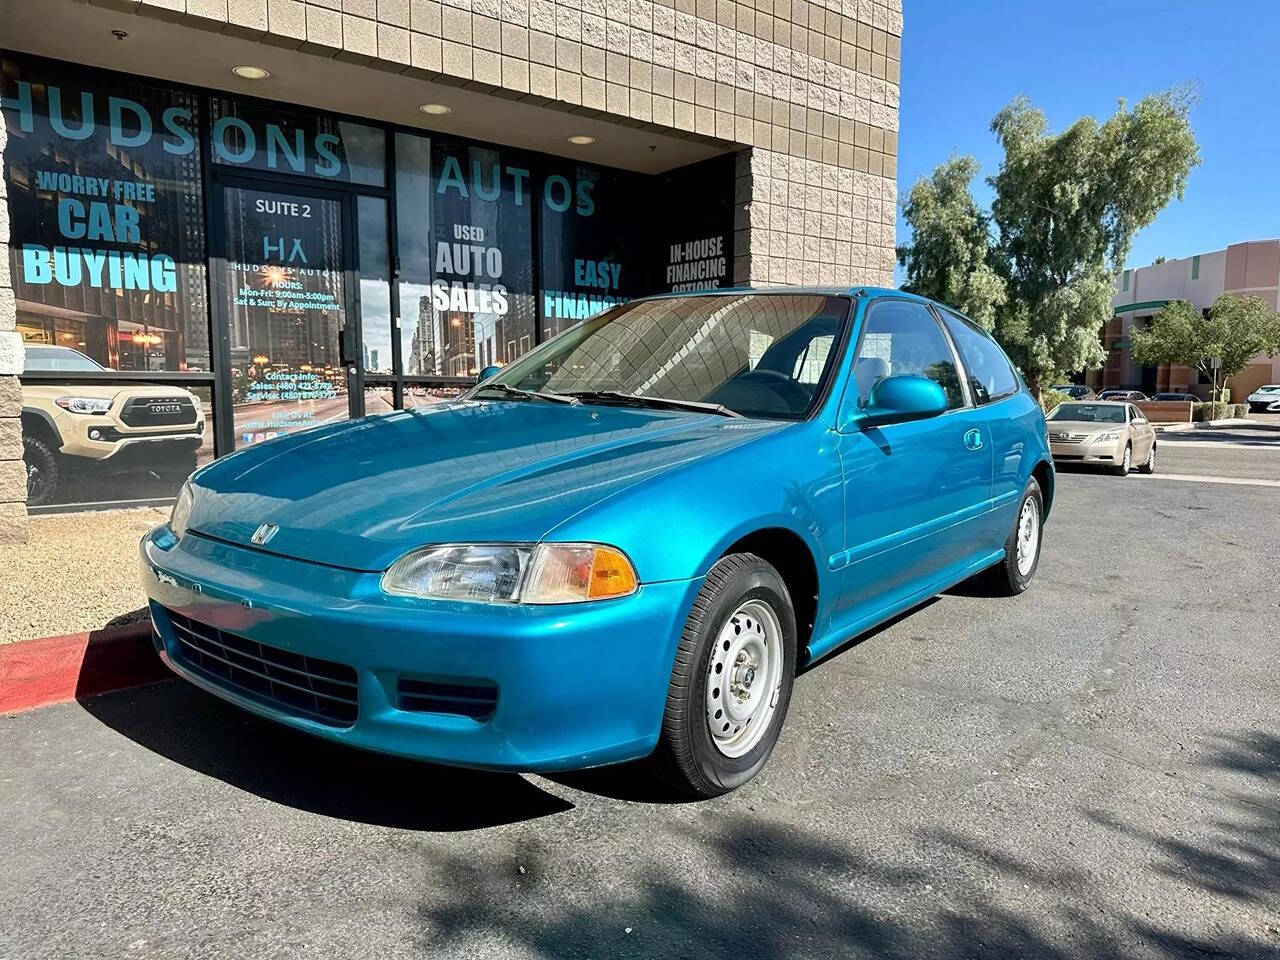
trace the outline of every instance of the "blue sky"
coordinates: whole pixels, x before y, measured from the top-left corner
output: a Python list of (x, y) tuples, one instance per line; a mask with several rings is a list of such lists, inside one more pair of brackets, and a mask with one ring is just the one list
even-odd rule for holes
[[(1223, 248), (1231, 242), (1280, 236), (1280, 0), (1176, 0), (1125, 2), (1102, 0), (905, 0), (898, 179), (900, 196), (953, 152), (973, 154), (982, 165), (981, 178), (995, 173), (1002, 155), (989, 130), (990, 119), (1013, 97), (1024, 92), (1046, 113), (1055, 132), (1086, 113), (1102, 119), (1114, 112), (1117, 97), (1135, 102), (1147, 93), (1188, 81), (1198, 82), (1200, 100), (1191, 114), (1203, 161), (1191, 174), (1184, 201), (1170, 203), (1153, 224), (1137, 235), (1127, 266), (1147, 265), (1158, 256), (1174, 258)], [(975, 195), (984, 206), (990, 202), (990, 188), (975, 180)], [(899, 219), (898, 238), (908, 237), (906, 225)]]

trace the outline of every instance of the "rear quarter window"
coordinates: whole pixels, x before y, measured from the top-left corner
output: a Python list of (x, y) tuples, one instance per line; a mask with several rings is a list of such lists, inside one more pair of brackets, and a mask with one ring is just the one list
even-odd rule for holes
[(965, 367), (967, 380), (976, 405), (998, 401), (1019, 391), (1019, 380), (1003, 350), (985, 333), (968, 321), (943, 309), (942, 316), (947, 329), (955, 343)]

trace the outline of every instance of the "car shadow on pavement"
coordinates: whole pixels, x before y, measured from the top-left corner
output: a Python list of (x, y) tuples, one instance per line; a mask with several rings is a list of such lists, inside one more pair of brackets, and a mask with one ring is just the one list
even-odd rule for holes
[(241, 711), (187, 683), (176, 680), (83, 700), (81, 707), (113, 730), (154, 752), (188, 768), (274, 802), (321, 815), (370, 824), (426, 831), (460, 831), (530, 820), (570, 810), (573, 805), (517, 775), (473, 771), (371, 753), (313, 737)]
[[(951, 827), (919, 825), (891, 845), (854, 838), (837, 824), (779, 822), (725, 801), (712, 801), (707, 816), (670, 826), (677, 837), (655, 848), (652, 860), (624, 883), (597, 882), (584, 897), (547, 896), (570, 881), (531, 855), (517, 879), (482, 858), (448, 854), (432, 864), (433, 888), (454, 891), (450, 897), (425, 897), (416, 905), (417, 945), (424, 955), (452, 955), (481, 943), (502, 944), (510, 955), (552, 958), (588, 957), (782, 960), (786, 958), (957, 958), (1065, 960), (1138, 956), (1163, 960), (1204, 957), (1262, 960), (1280, 950), (1280, 927), (1258, 921), (1274, 891), (1279, 833), (1275, 809), (1280, 738), (1244, 734), (1186, 774), (1213, 780), (1237, 772), (1262, 780), (1236, 798), (1218, 795), (1215, 808), (1242, 814), (1214, 822), (1221, 829), (1188, 843), (1176, 832), (1151, 834), (1081, 815), (1080, 830), (1091, 830), (1095, 843), (1114, 829), (1128, 829), (1138, 864), (1149, 854), (1170, 895), (1206, 899), (1207, 918), (1151, 908), (1149, 901), (1100, 884), (1097, 846), (1031, 853), (1015, 840)], [(1222, 923), (1223, 898), (1251, 907), (1250, 914)]]

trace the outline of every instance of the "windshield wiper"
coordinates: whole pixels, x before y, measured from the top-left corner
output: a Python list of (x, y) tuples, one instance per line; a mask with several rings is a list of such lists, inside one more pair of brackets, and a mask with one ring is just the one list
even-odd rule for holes
[(516, 388), (504, 383), (482, 384), (475, 389), (476, 393), (486, 390), (499, 391), (505, 395), (573, 405), (577, 405), (582, 402), (575, 396), (550, 392), (541, 392)]
[(732, 418), (742, 418), (741, 414), (720, 404), (669, 398), (644, 396), (637, 394), (606, 390), (604, 391), (574, 391), (567, 395), (591, 402), (613, 402), (657, 409), (687, 410), (693, 412), (709, 413)]

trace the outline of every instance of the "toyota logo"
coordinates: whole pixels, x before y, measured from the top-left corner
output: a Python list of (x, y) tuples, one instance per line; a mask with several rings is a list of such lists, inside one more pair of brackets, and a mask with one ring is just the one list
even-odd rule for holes
[(182, 405), (177, 402), (159, 402), (151, 404), (150, 410), (156, 414), (176, 414), (182, 412)]

